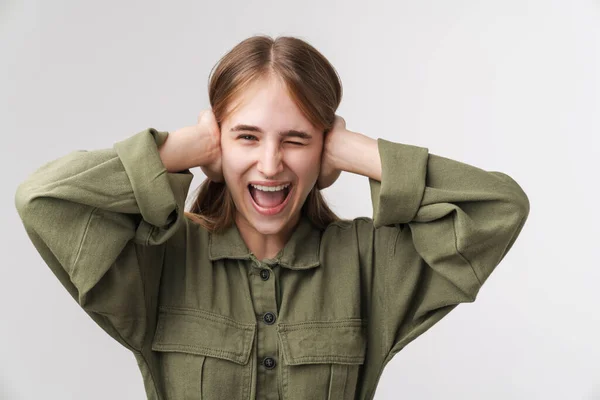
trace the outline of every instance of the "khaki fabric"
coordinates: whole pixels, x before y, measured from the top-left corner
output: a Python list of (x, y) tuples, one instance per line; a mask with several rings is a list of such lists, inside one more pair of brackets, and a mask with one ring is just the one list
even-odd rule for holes
[(34, 247), (68, 292), (98, 325), (135, 356), (149, 399), (287, 399), (372, 399), (382, 371), (391, 358), (461, 303), (473, 302), (484, 283), (515, 242), (529, 214), (529, 199), (516, 181), (502, 172), (492, 172), (430, 153), (427, 148), (377, 139), (382, 165), (382, 182), (367, 178), (373, 207), (373, 215), (333, 223), (321, 232), (303, 216), (287, 244), (275, 258), (259, 260), (248, 250), (235, 225), (221, 234), (211, 234), (182, 214), (193, 176), (189, 170), (168, 174), (157, 151), (169, 134), (149, 127), (103, 150), (75, 151), (41, 166), (18, 186), (14, 202)]

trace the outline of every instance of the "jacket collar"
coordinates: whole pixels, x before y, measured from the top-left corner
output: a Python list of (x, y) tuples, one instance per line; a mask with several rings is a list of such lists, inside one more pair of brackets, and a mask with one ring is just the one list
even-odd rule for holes
[[(315, 226), (310, 221), (303, 213), (294, 231), (285, 245), (275, 258), (262, 260), (269, 265), (276, 264), (292, 269), (309, 269), (320, 265), (319, 252), (321, 235), (321, 231)], [(257, 258), (250, 252), (242, 238), (236, 224), (234, 222), (230, 227), (219, 233), (209, 233), (209, 258), (211, 261), (225, 258), (238, 259), (248, 259), (257, 261)]]

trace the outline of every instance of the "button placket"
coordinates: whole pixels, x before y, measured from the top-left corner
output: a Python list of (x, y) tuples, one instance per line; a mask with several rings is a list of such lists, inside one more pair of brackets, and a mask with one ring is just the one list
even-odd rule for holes
[(260, 383), (257, 388), (257, 398), (269, 393), (278, 393), (277, 361), (278, 347), (278, 338), (276, 329), (277, 311), (276, 284), (277, 284), (274, 273), (269, 264), (261, 262), (260, 260), (254, 260), (253, 265), (254, 273), (251, 274), (251, 291), (254, 310), (258, 321), (256, 338), (257, 342), (257, 351), (256, 355), (260, 367), (257, 372), (258, 376), (257, 378)]

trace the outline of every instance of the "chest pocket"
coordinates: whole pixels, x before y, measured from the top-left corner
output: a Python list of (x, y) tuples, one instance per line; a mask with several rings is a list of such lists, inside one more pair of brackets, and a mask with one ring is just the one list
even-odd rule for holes
[(202, 310), (160, 306), (156, 330), (151, 348), (156, 352), (160, 374), (159, 380), (167, 400), (192, 399), (212, 399), (223, 398), (235, 400), (248, 398), (251, 385), (253, 363), (249, 362), (255, 335), (256, 325), (251, 323), (242, 323), (223, 316)]
[(335, 321), (317, 321), (297, 323), (279, 323), (278, 332), (283, 358), (280, 384), (283, 400), (310, 400), (314, 399), (343, 400), (354, 399), (359, 377), (360, 367), (364, 362), (366, 349), (366, 321), (359, 319), (347, 319)]

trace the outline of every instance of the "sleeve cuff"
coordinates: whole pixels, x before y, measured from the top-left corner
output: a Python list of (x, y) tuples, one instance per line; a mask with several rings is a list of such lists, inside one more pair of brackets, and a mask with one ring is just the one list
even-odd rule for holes
[[(143, 219), (151, 225), (159, 227), (165, 227), (175, 222), (172, 213), (181, 207), (183, 210), (183, 205), (178, 205), (175, 195), (169, 182), (168, 173), (160, 158), (158, 148), (167, 138), (169, 132), (160, 132), (153, 128), (148, 128), (124, 140), (117, 142), (113, 146), (124, 167), (125, 171), (129, 178), (137, 204)], [(190, 183), (193, 176), (189, 170), (181, 171), (190, 175)]]
[(382, 178), (380, 182), (371, 178), (369, 180), (373, 210), (373, 220), (375, 228), (383, 226), (410, 222), (414, 217), (419, 209), (426, 185), (426, 177), (429, 152), (428, 148), (412, 145), (393, 142), (378, 138), (377, 142), (382, 168)]

